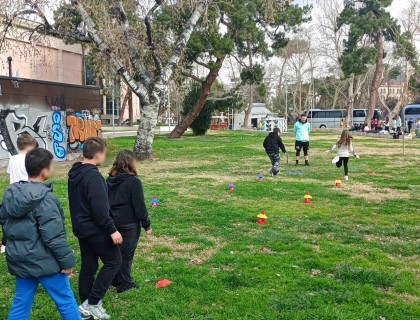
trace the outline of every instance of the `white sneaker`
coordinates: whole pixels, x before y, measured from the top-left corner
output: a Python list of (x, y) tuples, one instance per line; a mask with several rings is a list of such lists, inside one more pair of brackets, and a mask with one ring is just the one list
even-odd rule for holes
[(103, 308), (101, 300), (97, 305), (90, 305), (86, 299), (79, 307), (79, 310), (81, 314), (84, 318), (91, 317), (95, 320), (107, 320), (111, 318), (110, 315), (107, 314), (105, 309)]
[(340, 159), (340, 158), (341, 157), (337, 156), (332, 160), (332, 164), (336, 164)]
[(0, 252), (1, 254), (5, 253), (6, 250), (6, 246), (2, 245), (1, 244)]
[(349, 179), (349, 176), (345, 176), (344, 179), (346, 181), (350, 180)]

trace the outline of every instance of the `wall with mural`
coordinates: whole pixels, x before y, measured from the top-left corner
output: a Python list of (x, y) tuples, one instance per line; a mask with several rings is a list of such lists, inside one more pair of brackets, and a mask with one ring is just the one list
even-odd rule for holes
[(78, 86), (32, 80), (0, 77), (0, 160), (4, 160), (19, 152), (16, 143), (17, 137), (24, 133), (32, 135), (38, 142), (40, 147), (50, 150), (59, 162), (78, 155), (85, 140), (90, 137), (100, 137), (102, 126), (100, 116), (101, 112), (100, 107), (101, 100), (99, 89), (94, 87)]

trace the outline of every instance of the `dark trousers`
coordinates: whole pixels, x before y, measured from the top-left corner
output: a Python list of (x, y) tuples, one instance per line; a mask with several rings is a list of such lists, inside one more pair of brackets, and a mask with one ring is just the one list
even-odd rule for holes
[[(119, 270), (121, 265), (121, 257), (120, 248), (113, 244), (111, 237), (99, 238), (79, 239), (79, 242), (81, 254), (81, 268), (79, 278), (79, 291), (80, 299), (82, 303), (86, 300), (92, 305), (96, 305), (105, 295), (112, 281)], [(95, 281), (95, 275), (99, 266), (99, 259), (102, 261), (103, 265), (98, 274)]]
[(340, 157), (339, 161), (336, 164), (337, 167), (340, 168), (343, 166), (344, 168), (345, 176), (348, 176), (349, 171), (348, 168), (349, 157)]
[(112, 283), (119, 291), (127, 289), (136, 286), (131, 276), (131, 273), (134, 256), (139, 240), (141, 231), (141, 226), (127, 229), (122, 229), (118, 228), (118, 230), (121, 234), (123, 238), (123, 243), (120, 247), (121, 254), (122, 260), (121, 268), (119, 270)]
[(270, 159), (272, 165), (272, 169), (270, 171), (273, 175), (277, 175), (279, 172), (280, 171), (279, 168), (281, 161), (281, 159), (279, 153), (271, 153), (273, 154), (268, 154), (268, 156)]

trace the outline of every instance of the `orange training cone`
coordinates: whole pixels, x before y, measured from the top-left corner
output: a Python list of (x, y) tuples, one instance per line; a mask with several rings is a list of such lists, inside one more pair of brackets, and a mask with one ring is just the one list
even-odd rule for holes
[(304, 203), (307, 204), (311, 204), (312, 202), (312, 197), (308, 191), (304, 197)]
[(268, 218), (266, 214), (265, 215), (265, 211), (261, 211), (261, 212), (258, 216), (257, 214), (258, 221), (257, 219), (257, 224), (261, 225), (265, 225), (266, 223), (267, 218)]

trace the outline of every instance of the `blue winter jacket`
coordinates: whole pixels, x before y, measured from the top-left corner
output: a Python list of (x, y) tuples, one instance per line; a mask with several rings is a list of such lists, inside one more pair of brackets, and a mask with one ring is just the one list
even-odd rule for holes
[(6, 256), (9, 272), (16, 277), (25, 278), (41, 278), (59, 273), (63, 270), (75, 268), (76, 262), (73, 251), (67, 241), (64, 223), (64, 213), (58, 200), (54, 195), (50, 186), (41, 183), (27, 182), (22, 181), (9, 186), (4, 195), (0, 213), (0, 223), (4, 225), (4, 231), (7, 239)]

